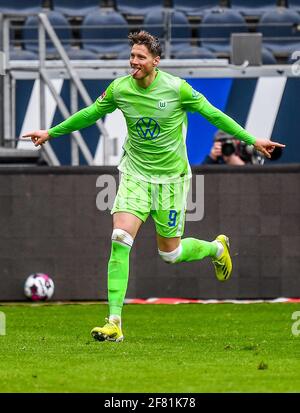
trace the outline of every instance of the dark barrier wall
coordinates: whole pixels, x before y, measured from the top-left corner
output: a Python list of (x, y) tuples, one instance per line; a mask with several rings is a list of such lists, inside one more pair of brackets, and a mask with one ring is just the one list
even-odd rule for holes
[[(222, 232), (230, 236), (234, 270), (231, 281), (222, 284), (216, 280), (211, 262), (207, 259), (201, 262), (167, 265), (158, 257), (153, 223), (150, 218), (138, 234), (132, 251), (128, 298), (163, 297), (217, 298), (253, 298), (300, 297), (300, 165), (278, 166), (266, 165), (243, 167), (209, 166), (194, 170), (193, 184), (196, 184), (196, 175), (204, 175), (204, 217), (201, 221), (187, 222), (185, 235), (210, 240)], [(106, 299), (106, 268), (110, 252), (111, 218), (109, 211), (99, 211), (96, 206), (97, 196), (102, 189), (96, 186), (97, 177), (109, 174), (118, 178), (117, 170), (97, 167), (61, 168), (37, 167), (33, 168), (0, 168), (0, 300), (23, 300), (23, 284), (26, 277), (33, 272), (45, 272), (53, 277), (56, 288), (54, 300), (85, 300)]]

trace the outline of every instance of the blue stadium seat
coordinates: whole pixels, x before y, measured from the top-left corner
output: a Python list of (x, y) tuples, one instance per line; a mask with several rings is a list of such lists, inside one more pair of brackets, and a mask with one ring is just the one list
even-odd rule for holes
[(43, 0), (25, 0), (27, 1), (21, 0), (0, 0), (0, 12), (3, 13), (23, 14), (30, 13), (38, 13), (42, 10)]
[(11, 48), (9, 54), (10, 61), (11, 60), (38, 60), (38, 56), (36, 53), (26, 50), (19, 49), (15, 48)]
[[(70, 25), (67, 19), (61, 14), (55, 11), (49, 11), (47, 14), (49, 20), (57, 34), (63, 45), (67, 49), (71, 47), (72, 33)], [(24, 24), (23, 32), (23, 36), (25, 49), (33, 52), (37, 53), (39, 49), (38, 40), (38, 21), (39, 21), (37, 16), (29, 16), (26, 20)], [(57, 53), (57, 51), (47, 35), (46, 46), (47, 44), (46, 50), (48, 57), (54, 57)]]
[(262, 62), (264, 65), (275, 64), (277, 63), (276, 59), (273, 54), (273, 53), (268, 50), (264, 48), (262, 48)]
[[(75, 60), (93, 60), (98, 59), (96, 55), (90, 51), (72, 47), (72, 32), (71, 27), (67, 19), (61, 14), (55, 11), (50, 11), (47, 15), (51, 24), (63, 45), (70, 59)], [(25, 50), (19, 51), (14, 50), (11, 58), (18, 60), (31, 60), (37, 58), (38, 54), (38, 16), (28, 16), (25, 22), (23, 31), (23, 35)], [(47, 35), (47, 42), (46, 54), (47, 58), (59, 58), (59, 54)]]
[[(177, 11), (173, 11), (171, 14), (171, 52), (172, 54), (184, 48), (191, 46), (191, 35), (192, 37), (191, 28), (188, 19), (184, 13)], [(160, 39), (163, 47), (164, 47), (163, 40), (166, 34), (165, 32), (166, 22), (170, 16), (168, 12), (161, 10), (160, 12), (152, 11), (148, 13), (145, 17), (144, 21), (143, 28)]]
[(57, 11), (65, 15), (70, 17), (79, 16), (84, 16), (88, 13), (90, 13), (99, 9), (100, 0), (82, 0), (78, 1), (70, 0), (52, 0), (52, 5), (55, 11)]
[(129, 42), (128, 44), (123, 46), (123, 50), (119, 53), (118, 54), (117, 58), (120, 59), (124, 60), (128, 60), (130, 59), (130, 55), (131, 49), (129, 45)]
[(299, 12), (300, 12), (300, 0), (288, 0), (288, 7), (292, 10)]
[(161, 40), (161, 42), (165, 35), (166, 22), (168, 17), (168, 16), (165, 10), (158, 11), (160, 12), (152, 11), (148, 12), (145, 16), (143, 24), (143, 29), (147, 31)]
[(171, 48), (172, 54), (184, 48), (190, 47), (191, 43), (192, 32), (191, 31), (191, 27), (187, 17), (183, 12), (177, 11), (173, 11), (171, 18)]
[[(73, 46), (72, 30), (67, 18), (60, 13), (55, 11), (49, 11), (47, 14), (49, 20), (53, 27), (70, 59), (75, 60), (96, 60), (97, 56), (92, 52), (88, 50), (84, 50)], [(23, 37), (25, 50), (17, 50), (13, 49), (11, 59), (18, 60), (27, 60), (38, 59), (39, 46), (38, 41), (38, 16), (28, 16), (25, 22), (23, 30)], [(47, 35), (46, 48), (46, 55), (47, 59), (55, 59), (60, 58), (59, 53)]]
[(220, 1), (218, 0), (202, 0), (201, 2), (198, 0), (173, 0), (173, 6), (176, 10), (184, 12), (185, 14), (189, 16), (193, 16), (197, 15), (200, 16), (206, 11), (213, 8), (219, 8), (220, 6)]
[(195, 46), (192, 46), (185, 48), (174, 52), (173, 58), (177, 59), (215, 59), (216, 57), (211, 51), (205, 48)]
[(249, 16), (260, 16), (265, 12), (274, 9), (277, 5), (277, 1), (275, 0), (254, 0), (256, 1), (250, 0), (230, 0), (231, 8), (239, 12), (244, 15)]
[(87, 15), (82, 22), (81, 35), (83, 47), (85, 50), (89, 50), (95, 53), (97, 53), (98, 57), (109, 57), (113, 58), (118, 56), (128, 44), (128, 35), (129, 31), (128, 24), (124, 17), (114, 10), (100, 10), (98, 11)]
[(198, 36), (200, 39), (202, 47), (203, 46), (214, 52), (221, 53), (230, 53), (231, 48), (230, 43), (230, 39), (231, 33), (243, 33), (248, 32), (248, 27), (243, 17), (240, 13), (229, 9), (220, 9), (208, 12), (204, 14), (202, 21), (198, 28)]
[(78, 48), (71, 48), (67, 50), (67, 52), (69, 59), (74, 60), (97, 60), (98, 58), (96, 54), (91, 51)]
[(300, 15), (296, 12), (290, 9), (278, 8), (279, 9), (264, 13), (260, 19), (257, 29), (259, 31), (263, 34), (263, 46), (269, 50), (276, 54), (290, 54), (294, 50), (300, 50), (300, 31), (297, 30), (300, 24)]
[(143, 1), (137, 0), (115, 0), (115, 4), (117, 11), (123, 14), (128, 15), (143, 16), (149, 12), (152, 11), (159, 11), (164, 5), (164, 0), (141, 0)]

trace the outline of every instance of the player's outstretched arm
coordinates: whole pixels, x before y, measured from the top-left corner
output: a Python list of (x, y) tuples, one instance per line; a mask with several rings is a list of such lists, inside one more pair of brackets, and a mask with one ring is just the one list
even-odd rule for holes
[(28, 132), (22, 136), (22, 138), (29, 139), (33, 142), (36, 147), (43, 144), (51, 138), (47, 130), (35, 130), (37, 131)]
[(253, 144), (256, 150), (259, 151), (267, 157), (267, 158), (271, 158), (271, 155), (275, 148), (275, 147), (284, 148), (286, 145), (266, 139), (257, 139), (256, 137), (256, 140), (254, 144)]

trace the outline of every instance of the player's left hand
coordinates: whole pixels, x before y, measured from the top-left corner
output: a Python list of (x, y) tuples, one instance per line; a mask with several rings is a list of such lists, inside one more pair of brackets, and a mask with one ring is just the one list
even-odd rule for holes
[(275, 148), (276, 147), (284, 148), (286, 145), (266, 139), (256, 139), (256, 141), (254, 144), (255, 149), (260, 152), (264, 154), (267, 158), (271, 158), (271, 155)]

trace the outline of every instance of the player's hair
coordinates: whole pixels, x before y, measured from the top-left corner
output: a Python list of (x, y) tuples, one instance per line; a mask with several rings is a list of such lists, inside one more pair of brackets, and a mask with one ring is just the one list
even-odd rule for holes
[(145, 45), (149, 51), (153, 56), (161, 56), (162, 51), (159, 39), (146, 31), (143, 30), (138, 32), (130, 33), (128, 37), (130, 44), (131, 47), (136, 44), (141, 45)]

